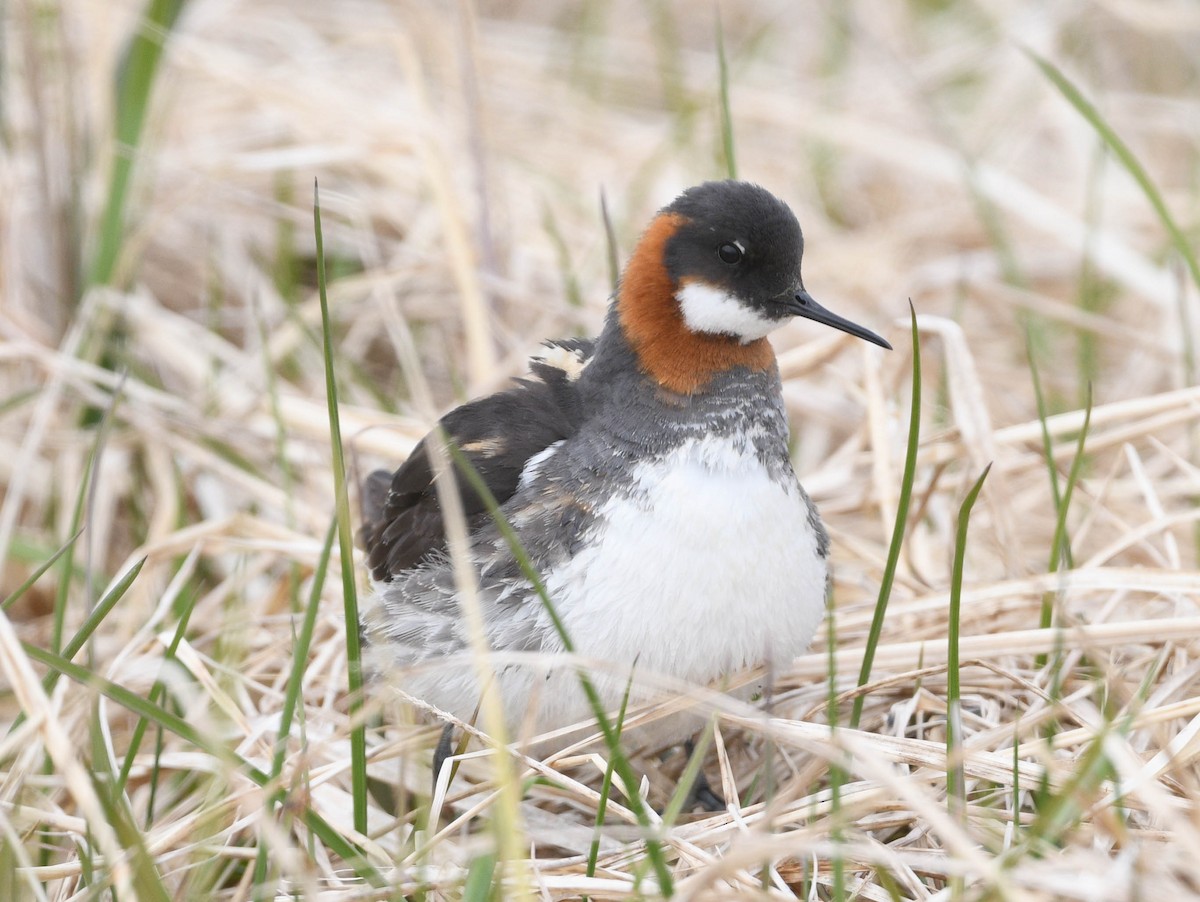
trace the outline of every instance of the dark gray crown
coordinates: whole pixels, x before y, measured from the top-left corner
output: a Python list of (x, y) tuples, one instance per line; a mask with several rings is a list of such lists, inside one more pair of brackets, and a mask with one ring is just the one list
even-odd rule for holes
[[(754, 306), (798, 289), (801, 284), (800, 267), (803, 250), (803, 236), (798, 222), (788, 206), (765, 189), (752, 183), (728, 180), (706, 182), (687, 190), (660, 212), (679, 215), (684, 221), (667, 244), (664, 263), (670, 276), (676, 281), (687, 278), (698, 279), (724, 288)], [(732, 264), (722, 257), (721, 248), (727, 245), (739, 246), (742, 258)]]

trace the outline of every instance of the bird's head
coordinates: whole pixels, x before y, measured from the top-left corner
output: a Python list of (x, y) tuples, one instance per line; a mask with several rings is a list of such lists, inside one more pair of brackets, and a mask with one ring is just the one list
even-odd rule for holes
[(736, 181), (713, 181), (690, 188), (656, 215), (640, 240), (626, 268), (618, 295), (618, 316), (644, 370), (668, 389), (689, 394), (703, 387), (714, 373), (740, 365), (762, 370), (775, 360), (764, 337), (797, 315), (822, 323), (890, 349), (882, 337), (837, 315), (816, 303), (805, 289), (800, 273), (804, 242), (798, 222), (787, 205), (758, 185)]

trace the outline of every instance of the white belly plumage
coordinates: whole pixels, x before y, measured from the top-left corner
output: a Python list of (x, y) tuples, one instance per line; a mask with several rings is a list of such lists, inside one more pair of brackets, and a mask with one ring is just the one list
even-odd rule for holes
[[(592, 674), (608, 706), (616, 708), (634, 665), (635, 698), (652, 696), (656, 673), (700, 685), (769, 660), (780, 666), (804, 651), (823, 615), (827, 572), (807, 502), (794, 478), (775, 481), (753, 451), (725, 439), (707, 438), (685, 443), (665, 457), (638, 465), (630, 488), (596, 510), (597, 531), (590, 543), (565, 563), (543, 574), (547, 589), (579, 655), (609, 665)], [(500, 667), (497, 680), (512, 729), (541, 731), (588, 719), (590, 714), (575, 673), (568, 668)], [(469, 718), (479, 697), (473, 674), (461, 661), (454, 675), (439, 667), (405, 682), (408, 692)], [(680, 718), (643, 734), (643, 741), (677, 741), (696, 728), (697, 720)], [(546, 617), (526, 608), (520, 616)], [(539, 604), (531, 598), (519, 606)]]
[(599, 512), (604, 537), (547, 577), (547, 585), (579, 650), (596, 657), (628, 663), (637, 658), (639, 667), (699, 682), (773, 658), (794, 656), (805, 648), (824, 611), (826, 572), (805, 502), (796, 484), (773, 481), (753, 453), (736, 454), (728, 444), (711, 441), (686, 445), (665, 460), (642, 465), (635, 473), (636, 492), (631, 497), (614, 499)]
[[(620, 680), (606, 680), (608, 701), (618, 699), (629, 666), (636, 661), (636, 672), (667, 675), (700, 685), (769, 660), (781, 665), (805, 650), (824, 612), (826, 571), (805, 499), (792, 478), (785, 484), (772, 479), (752, 450), (739, 453), (729, 441), (711, 439), (686, 444), (665, 459), (641, 465), (635, 473), (635, 492), (615, 499), (598, 512), (603, 538), (545, 577), (547, 588), (580, 655), (624, 666)], [(552, 722), (581, 716), (573, 703), (560, 713), (544, 712)]]

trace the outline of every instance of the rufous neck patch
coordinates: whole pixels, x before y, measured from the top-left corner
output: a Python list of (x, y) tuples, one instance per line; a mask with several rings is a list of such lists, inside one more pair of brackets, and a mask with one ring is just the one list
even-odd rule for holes
[(693, 394), (703, 389), (716, 374), (740, 366), (756, 371), (768, 370), (775, 362), (774, 351), (764, 338), (743, 344), (735, 337), (694, 332), (686, 325), (675, 294), (678, 287), (671, 279), (663, 262), (666, 243), (685, 219), (677, 214), (661, 214), (653, 220), (641, 239), (623, 274), (617, 301), (617, 311), (620, 324), (644, 371), (666, 389), (682, 394)]

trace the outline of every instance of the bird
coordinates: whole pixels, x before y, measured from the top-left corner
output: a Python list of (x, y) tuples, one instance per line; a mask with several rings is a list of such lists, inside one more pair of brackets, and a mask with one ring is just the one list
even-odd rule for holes
[[(806, 649), (823, 616), (828, 592), (830, 539), (793, 468), (780, 377), (768, 334), (800, 317), (890, 349), (887, 340), (816, 303), (802, 281), (803, 233), (789, 206), (757, 183), (724, 179), (691, 186), (652, 218), (624, 267), (597, 338), (548, 341), (513, 387), (459, 406), (440, 419), (440, 432), (482, 479), (541, 580), (579, 659), (597, 663), (591, 678), (611, 711), (643, 673), (703, 685), (762, 664), (782, 667)], [(376, 470), (362, 486), (363, 525), (360, 531), (373, 586), (361, 613), (362, 661), (370, 685), (394, 683), (408, 693), (468, 723), (479, 709), (481, 693), (447, 543), (435, 475), (431, 432), (396, 471)], [(492, 652), (534, 652), (533, 663), (498, 662), (492, 675), (509, 729), (545, 731), (593, 719), (575, 671), (542, 663), (562, 655), (565, 643), (482, 494), (456, 469), (468, 530), (467, 555), (476, 575), (485, 637)], [(703, 720), (669, 717), (647, 728), (641, 744), (661, 748), (686, 742)], [(435, 755), (434, 779), (451, 746), (448, 726)], [(650, 688), (632, 693), (637, 700), (655, 696)]]

